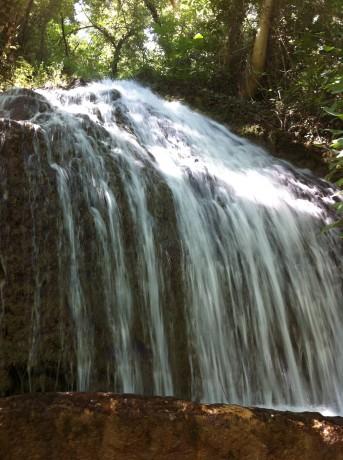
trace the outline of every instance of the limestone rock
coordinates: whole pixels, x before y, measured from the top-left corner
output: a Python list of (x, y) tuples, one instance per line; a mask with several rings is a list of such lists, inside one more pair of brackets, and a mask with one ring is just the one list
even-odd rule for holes
[(343, 460), (343, 419), (338, 417), (324, 417), (317, 413), (294, 413), (227, 405), (203, 405), (170, 398), (151, 398), (129, 395), (117, 395), (109, 393), (52, 393), (48, 394), (34, 394), (0, 399), (0, 451), (2, 460), (20, 460), (24, 459), (47, 460), (116, 460), (192, 460)]
[[(30, 391), (43, 391), (66, 388), (65, 374), (62, 363), (61, 372), (56, 373), (56, 362), (61, 359), (69, 369), (71, 360), (70, 351), (65, 353), (61, 348), (59, 335), (62, 323), (64, 332), (69, 328), (69, 317), (67, 308), (59, 302), (58, 277), (58, 262), (56, 258), (59, 211), (54, 170), (48, 167), (47, 158), (39, 155), (39, 148), (46, 148), (42, 132), (29, 122), (6, 120), (0, 120), (0, 218), (1, 224), (0, 235), (0, 395), (7, 395)], [(38, 341), (37, 336), (38, 327), (40, 332)]]
[(29, 120), (38, 113), (43, 113), (51, 110), (51, 107), (48, 101), (41, 95), (29, 89), (12, 89), (2, 94), (2, 102), (0, 106), (1, 112), (1, 117), (5, 118), (9, 118), (16, 121)]

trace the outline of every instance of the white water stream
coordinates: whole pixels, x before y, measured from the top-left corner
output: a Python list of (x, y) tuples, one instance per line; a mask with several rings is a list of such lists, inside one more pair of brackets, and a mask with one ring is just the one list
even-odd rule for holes
[[(337, 254), (340, 242), (335, 232), (321, 233), (323, 226), (330, 222), (329, 207), (334, 191), (325, 183), (270, 156), (260, 148), (238, 137), (219, 124), (175, 102), (166, 102), (135, 82), (107, 81), (71, 90), (39, 91), (58, 109), (50, 116), (38, 116), (31, 121), (42, 129), (50, 147), (50, 164), (57, 176), (59, 200), (63, 218), (63, 248), (70, 260), (64, 268), (68, 301), (76, 330), (77, 389), (91, 389), (93, 369), (97, 366), (95, 355), (97, 336), (92, 320), (92, 310), (101, 308), (106, 321), (110, 347), (106, 390), (181, 396), (208, 402), (226, 402), (273, 407), (324, 407), (343, 414), (343, 356), (342, 259)], [(80, 237), (83, 211), (93, 218), (93, 254), (97, 260), (94, 276), (85, 283), (82, 267), (89, 256)], [(166, 248), (175, 243), (167, 230), (174, 225), (178, 240), (179, 262), (175, 261)], [(89, 283), (102, 292), (101, 307), (87, 296)], [(158, 197), (161, 186), (165, 193), (160, 195), (158, 206), (151, 201), (152, 189)], [(134, 239), (133, 262), (127, 244)], [(163, 215), (172, 215), (171, 221), (158, 215), (157, 207)], [(169, 287), (171, 273), (178, 281)], [(180, 355), (184, 355), (182, 368), (178, 368)], [(163, 239), (160, 232), (161, 225), (165, 227)], [(94, 136), (93, 124), (99, 129)]]

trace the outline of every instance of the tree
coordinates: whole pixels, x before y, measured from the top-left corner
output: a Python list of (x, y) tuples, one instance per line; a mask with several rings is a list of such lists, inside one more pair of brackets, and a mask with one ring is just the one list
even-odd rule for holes
[[(146, 74), (149, 78), (169, 80), (181, 85), (209, 89), (235, 97), (240, 90), (246, 96), (282, 97), (291, 100), (304, 100), (303, 94), (312, 94), (303, 103), (318, 107), (325, 104), (327, 93), (324, 89), (334, 68), (341, 63), (343, 12), (340, 0), (222, 0), (2, 0), (0, 4), (0, 71), (4, 79), (5, 67), (14, 73), (28, 74), (28, 84), (49, 76), (54, 68), (69, 76), (100, 78), (105, 76), (126, 77)], [(246, 67), (245, 78), (241, 75)]]
[(143, 0), (144, 2), (144, 4), (151, 15), (152, 18), (155, 24), (156, 24), (161, 27), (161, 23), (159, 14), (156, 6), (153, 0)]
[(29, 16), (33, 6), (33, 0), (3, 0), (0, 5), (0, 69), (4, 72), (7, 67), (12, 64), (15, 58), (15, 51), (18, 45), (17, 41), (18, 37), (27, 26)]
[(220, 41), (217, 53), (219, 58), (219, 71), (232, 88), (237, 89), (240, 82), (240, 78), (242, 69), (242, 64), (244, 61), (245, 41), (243, 29), (249, 4), (248, 0), (212, 0), (211, 3), (219, 25), (223, 26), (219, 31), (217, 35), (223, 37)]
[(265, 68), (267, 53), (267, 49), (274, 4), (274, 0), (263, 0), (260, 13), (259, 24), (254, 43), (251, 57), (248, 64), (245, 77), (245, 81), (243, 84), (242, 94), (248, 97), (253, 97), (256, 92), (259, 80)]
[(147, 14), (142, 2), (138, 0), (129, 0), (125, 2), (100, 2), (96, 0), (85, 0), (83, 3), (83, 11), (87, 19), (87, 23), (83, 24), (78, 28), (76, 28), (74, 32), (84, 29), (89, 29), (91, 38), (100, 45), (101, 43), (110, 49), (109, 67), (110, 71), (110, 76), (117, 77), (118, 73), (118, 67), (125, 47), (134, 36), (139, 40), (142, 35)]

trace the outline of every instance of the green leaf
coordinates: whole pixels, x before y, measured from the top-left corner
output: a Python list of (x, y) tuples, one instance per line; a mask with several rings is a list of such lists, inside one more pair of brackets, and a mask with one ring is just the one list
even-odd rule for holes
[(343, 149), (343, 137), (337, 139), (329, 146), (332, 148), (336, 150), (338, 150)]
[(339, 94), (343, 92), (343, 81), (341, 81), (341, 82), (333, 84), (331, 84), (328, 88), (332, 94)]
[(204, 36), (202, 34), (198, 33), (192, 38), (195, 40), (200, 40), (204, 39)]
[(324, 130), (330, 132), (334, 135), (333, 136), (337, 137), (335, 136), (339, 136), (343, 134), (343, 130), (331, 129), (326, 129)]
[(325, 89), (329, 91), (333, 94), (338, 94), (343, 92), (343, 76), (337, 76), (334, 81), (332, 81), (328, 84), (325, 87)]
[(323, 49), (325, 52), (329, 52), (334, 50), (335, 48), (335, 46), (333, 46), (325, 45), (324, 47), (323, 45)]
[(335, 222), (326, 226), (323, 230), (322, 233), (325, 233), (332, 229), (337, 228), (338, 228), (342, 227), (343, 223), (343, 221), (341, 220), (339, 220)]
[(331, 115), (343, 120), (343, 113), (337, 112), (335, 112), (333, 108), (325, 107), (323, 107), (324, 111)]
[[(336, 203), (332, 205), (336, 210), (340, 212), (343, 211), (343, 202), (338, 202), (340, 203)], [(343, 179), (341, 179), (335, 183), (338, 185), (343, 184)]]

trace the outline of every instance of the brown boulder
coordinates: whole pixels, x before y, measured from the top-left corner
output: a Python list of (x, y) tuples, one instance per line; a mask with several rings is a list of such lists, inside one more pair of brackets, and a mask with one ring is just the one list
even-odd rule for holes
[(154, 398), (106, 393), (52, 393), (24, 395), (0, 399), (0, 456), (2, 460), (20, 460), (24, 459), (47, 460), (110, 460), (114, 459), (147, 460), (157, 459), (170, 460), (214, 460), (218, 459), (233, 460), (343, 460), (343, 419), (339, 417), (324, 417), (317, 413), (294, 413), (227, 405), (205, 405), (169, 398)]

